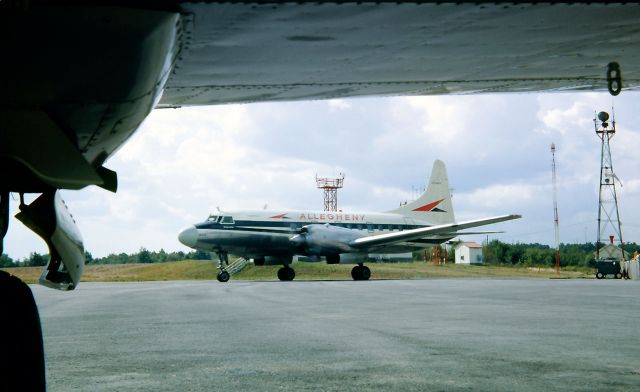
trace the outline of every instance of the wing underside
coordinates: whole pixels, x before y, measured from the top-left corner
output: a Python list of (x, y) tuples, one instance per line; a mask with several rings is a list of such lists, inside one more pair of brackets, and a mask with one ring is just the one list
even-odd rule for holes
[(351, 3), (308, 2), (262, 4), (239, 2), (185, 2), (180, 5), (189, 32), (181, 56), (167, 84), (160, 106), (202, 105), (223, 103), (315, 99), (373, 95), (410, 95), (577, 90), (607, 90), (606, 65), (614, 60), (620, 64), (625, 88), (634, 88), (640, 84), (640, 52), (633, 48), (640, 38), (637, 26), (640, 19), (640, 6), (633, 4), (548, 4), (355, 2)]

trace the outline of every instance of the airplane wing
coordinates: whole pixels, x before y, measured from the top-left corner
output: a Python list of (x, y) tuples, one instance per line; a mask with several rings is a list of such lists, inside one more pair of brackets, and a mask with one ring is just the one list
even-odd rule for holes
[(607, 63), (619, 63), (625, 89), (640, 85), (640, 52), (633, 49), (640, 39), (636, 27), (640, 19), (640, 6), (628, 4), (481, 3), (413, 2), (303, 2), (260, 4), (240, 2), (181, 2), (180, 7), (189, 39), (184, 42), (182, 54), (167, 83), (159, 107), (219, 104), (223, 103), (295, 100), (380, 95), (410, 95), (577, 90), (607, 90)]
[(515, 214), (507, 215), (480, 219), (462, 222), (421, 228), (371, 236), (358, 238), (349, 242), (349, 246), (353, 248), (360, 248), (364, 249), (383, 245), (387, 245), (407, 241), (415, 240), (432, 235), (447, 233), (454, 233), (458, 230), (481, 226), (521, 218), (521, 215)]

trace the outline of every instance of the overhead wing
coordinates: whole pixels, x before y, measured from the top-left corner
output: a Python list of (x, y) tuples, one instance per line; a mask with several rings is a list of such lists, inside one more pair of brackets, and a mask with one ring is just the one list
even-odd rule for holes
[(640, 85), (640, 51), (635, 50), (640, 38), (637, 28), (640, 17), (640, 8), (635, 4), (592, 3), (588, 4), (448, 2), (302, 2), (262, 3), (247, 2), (184, 2), (180, 4), (187, 32), (181, 55), (166, 85), (160, 107), (218, 104), (236, 102), (274, 101), (380, 95), (413, 95), (574, 90), (607, 90), (607, 64), (614, 61), (620, 64), (625, 89)]
[(516, 214), (506, 215), (456, 223), (440, 225), (377, 235), (358, 238), (349, 242), (350, 247), (364, 249), (376, 246), (387, 245), (407, 241), (415, 240), (433, 235), (445, 233), (454, 233), (459, 230), (486, 225), (521, 218), (521, 215)]

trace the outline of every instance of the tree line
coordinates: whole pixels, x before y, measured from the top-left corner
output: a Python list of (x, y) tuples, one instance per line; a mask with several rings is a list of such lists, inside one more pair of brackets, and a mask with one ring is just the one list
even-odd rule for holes
[[(484, 263), (492, 265), (537, 266), (555, 266), (555, 249), (547, 245), (535, 243), (521, 243), (511, 244), (502, 242), (498, 240), (493, 240), (483, 245)], [(174, 252), (167, 252), (162, 249), (158, 251), (150, 251), (142, 246), (138, 252), (130, 254), (125, 253), (113, 254), (95, 259), (87, 250), (85, 254), (87, 264), (118, 264), (141, 263), (155, 263), (186, 260), (213, 260), (215, 255), (210, 252), (197, 250), (186, 253), (182, 251)], [(560, 244), (560, 256), (561, 266), (595, 267), (595, 255), (596, 243), (584, 243), (582, 244)], [(5, 254), (0, 255), (0, 268), (24, 266), (45, 266), (49, 260), (49, 255), (33, 252), (27, 257), (16, 261)], [(630, 256), (635, 252), (640, 252), (640, 245), (633, 243), (625, 243), (624, 249)], [(414, 260), (424, 260), (424, 251), (418, 251), (414, 253)], [(447, 262), (454, 262), (454, 252), (447, 252)]]
[[(497, 240), (493, 240), (483, 246), (484, 263), (488, 264), (534, 266), (555, 266), (555, 249), (549, 246), (536, 243), (530, 244), (509, 244), (501, 242)], [(582, 267), (595, 267), (595, 259), (596, 243), (583, 243), (581, 244), (560, 244), (559, 249), (561, 267), (571, 266)], [(630, 255), (640, 251), (640, 245), (633, 243), (624, 243), (624, 250)]]
[[(484, 264), (493, 265), (536, 266), (550, 267), (555, 266), (555, 249), (547, 245), (536, 243), (519, 243), (511, 244), (502, 242), (498, 240), (494, 240), (483, 244), (483, 254)], [(595, 267), (595, 257), (596, 243), (583, 243), (581, 244), (560, 244), (559, 248), (560, 254), (560, 263), (561, 267), (571, 266), (582, 267)], [(632, 255), (636, 252), (640, 252), (640, 245), (633, 243), (624, 243), (624, 249), (628, 255)], [(424, 260), (423, 251), (414, 252), (414, 260)], [(454, 263), (454, 252), (450, 250), (447, 254), (447, 263)], [(431, 250), (427, 250), (427, 257), (430, 258)]]
[[(182, 251), (172, 252), (167, 252), (162, 249), (159, 251), (150, 251), (142, 246), (139, 251), (131, 254), (124, 253), (114, 254), (110, 254), (104, 257), (94, 258), (90, 252), (85, 251), (86, 264), (120, 264), (143, 263), (155, 263), (186, 260), (212, 260), (212, 254), (209, 252), (197, 250), (186, 253)], [(49, 255), (36, 252), (32, 252), (29, 256), (22, 259), (15, 260), (5, 254), (0, 255), (0, 268), (18, 267), (27, 266), (43, 266), (47, 264), (49, 260)]]

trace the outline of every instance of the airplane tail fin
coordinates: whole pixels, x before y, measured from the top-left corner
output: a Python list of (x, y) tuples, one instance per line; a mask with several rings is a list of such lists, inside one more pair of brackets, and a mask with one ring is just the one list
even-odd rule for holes
[(427, 189), (418, 199), (412, 202), (402, 205), (398, 208), (387, 212), (404, 215), (406, 217), (428, 222), (435, 225), (447, 224), (455, 222), (446, 168), (444, 163), (440, 160), (436, 160), (433, 165)]

